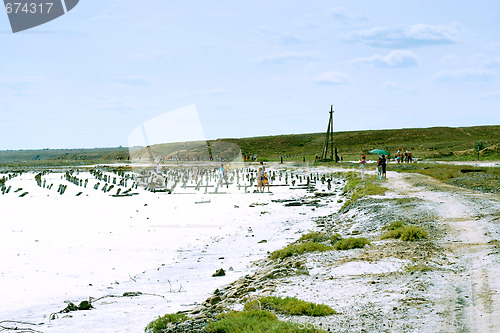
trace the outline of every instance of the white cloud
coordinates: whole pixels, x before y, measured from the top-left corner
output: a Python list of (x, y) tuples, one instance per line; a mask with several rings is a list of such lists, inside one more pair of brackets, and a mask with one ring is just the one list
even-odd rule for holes
[(500, 42), (490, 42), (485, 45), (486, 48), (490, 50), (499, 49), (500, 47)]
[(357, 31), (350, 34), (345, 40), (349, 42), (355, 42), (364, 43), (368, 45), (377, 47), (400, 48), (421, 47), (419, 46), (450, 44), (456, 43), (461, 40), (462, 31), (458, 24), (454, 24), (446, 26), (441, 26), (422, 24), (416, 24), (411, 26), (383, 27), (377, 27), (370, 29)]
[(122, 112), (133, 110), (133, 106), (131, 102), (127, 99), (121, 98), (117, 96), (111, 96), (107, 97), (103, 97), (99, 98), (95, 101), (95, 108), (101, 110), (115, 111)]
[(0, 76), (0, 86), (1, 90), (5, 90), (14, 95), (19, 96), (23, 96), (27, 95), (30, 91), (31, 87), (36, 84), (44, 81), (44, 78), (40, 76), (32, 76), (14, 77), (10, 77)]
[(489, 81), (492, 77), (492, 73), (488, 71), (484, 70), (474, 69), (459, 69), (457, 70), (442, 70), (434, 75), (434, 79), (438, 81)]
[(370, 57), (363, 58), (359, 57), (352, 59), (350, 62), (357, 65), (363, 65), (372, 67), (393, 68), (403, 68), (414, 67), (418, 66), (418, 58), (413, 52), (405, 50), (393, 50), (387, 56), (383, 56), (376, 54)]
[(401, 88), (400, 84), (397, 82), (392, 81), (390, 82), (386, 82), (383, 84), (384, 88), (391, 90), (400, 90)]
[(363, 15), (354, 14), (350, 13), (344, 8), (336, 7), (337, 8), (332, 8), (329, 10), (329, 14), (336, 22), (347, 23), (360, 22), (367, 21), (367, 17)]
[(313, 78), (313, 82), (316, 84), (321, 85), (337, 85), (344, 84), (348, 83), (349, 79), (348, 76), (342, 73), (334, 71), (330, 71), (332, 72), (326, 72), (318, 75)]
[(232, 92), (229, 90), (224, 88), (218, 87), (216, 88), (204, 90), (199, 91), (198, 94), (203, 95), (222, 95), (229, 94)]
[(290, 61), (312, 61), (317, 60), (321, 57), (319, 53), (313, 52), (281, 52), (273, 54), (264, 56), (259, 59), (258, 58), (258, 62), (262, 64), (283, 64)]
[(283, 32), (264, 26), (258, 26), (256, 30), (259, 35), (270, 37), (273, 41), (278, 43), (287, 45), (298, 44), (304, 43), (304, 40), (300, 37), (299, 36), (288, 33)]
[(496, 98), (500, 99), (500, 91), (496, 91), (498, 92), (491, 92), (484, 95), (484, 97), (489, 98), (498, 99)]
[(118, 14), (102, 14), (93, 17), (89, 19), (95, 21), (101, 20), (108, 21), (129, 20), (127, 19), (130, 19), (126, 16)]
[(460, 58), (458, 56), (450, 54), (445, 54), (441, 59), (441, 63), (446, 64), (457, 64), (460, 62)]
[(134, 55), (133, 54), (133, 59), (142, 60), (156, 60), (163, 59), (167, 57), (167, 53), (162, 51), (148, 51), (146, 52), (138, 53)]
[(139, 76), (128, 76), (124, 77), (119, 77), (112, 79), (112, 82), (121, 84), (125, 85), (140, 86), (147, 86), (149, 83), (149, 79), (145, 77)]
[(490, 58), (484, 61), (484, 64), (489, 67), (500, 67), (500, 57), (496, 57), (494, 58)]

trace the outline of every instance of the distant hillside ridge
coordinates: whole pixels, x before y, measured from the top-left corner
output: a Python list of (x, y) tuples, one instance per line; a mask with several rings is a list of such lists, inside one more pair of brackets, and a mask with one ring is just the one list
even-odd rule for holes
[(71, 149), (52, 149), (30, 150), (12, 150), (0, 151), (0, 163), (25, 162), (48, 161), (84, 161), (118, 161), (127, 160), (129, 155), (129, 149), (126, 147), (120, 147), (116, 148), (95, 148), (87, 149), (83, 148)]
[[(375, 148), (384, 148), (394, 155), (399, 148), (412, 151), (413, 155), (423, 158), (474, 158), (477, 154), (475, 149), (477, 143), (481, 145), (480, 155), (486, 156), (496, 159), (500, 156), (499, 146), (500, 142), (500, 125), (488, 126), (462, 127), (455, 128), (449, 127), (417, 128), (359, 131), (338, 132), (334, 133), (334, 146), (338, 148), (338, 153), (349, 158), (357, 158)], [(236, 139), (219, 139), (221, 140), (236, 143), (241, 149), (243, 154), (255, 154), (271, 160), (277, 159), (281, 156), (298, 157), (314, 157), (320, 155), (326, 138), (326, 133), (312, 133), (310, 134), (282, 135)]]
[[(0, 163), (24, 162), (37, 164), (43, 161), (51, 161), (55, 163), (76, 162), (83, 164), (94, 163), (105, 163), (134, 160), (143, 161), (152, 159), (150, 157), (196, 159), (211, 155), (229, 157), (258, 155), (259, 160), (279, 160), (283, 157), (289, 160), (313, 159), (320, 155), (325, 141), (326, 133), (310, 133), (306, 134), (293, 134), (243, 138), (228, 138), (204, 141), (171, 143), (131, 148), (122, 147), (114, 148), (68, 149), (19, 150), (0, 151)], [(413, 128), (338, 132), (334, 133), (334, 144), (339, 154), (348, 159), (355, 159), (373, 149), (382, 148), (394, 154), (399, 148), (412, 151), (414, 157), (429, 159), (477, 159), (477, 146), (480, 146), (479, 157), (495, 160), (500, 160), (500, 124), (490, 126)]]

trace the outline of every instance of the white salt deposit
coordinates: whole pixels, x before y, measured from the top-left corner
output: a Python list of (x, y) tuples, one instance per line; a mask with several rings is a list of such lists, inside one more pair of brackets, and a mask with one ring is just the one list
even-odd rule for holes
[(395, 258), (384, 258), (376, 262), (357, 261), (353, 261), (345, 263), (339, 266), (332, 269), (330, 275), (334, 277), (339, 276), (359, 275), (366, 274), (376, 274), (389, 273), (397, 271), (410, 262), (407, 260), (403, 260)]
[[(233, 179), (233, 185), (219, 186), (217, 194), (213, 193), (216, 186), (215, 175), (205, 195), (203, 186), (199, 191), (195, 189), (196, 181), (191, 179), (185, 188), (179, 183), (172, 194), (148, 192), (140, 188), (131, 190), (140, 194), (127, 197), (112, 197), (119, 187), (123, 192), (132, 186), (130, 178), (126, 187), (115, 184), (111, 192), (105, 193), (101, 190), (105, 182), (84, 171), (72, 175), (83, 180), (89, 179), (85, 189), (66, 180), (63, 172), (51, 172), (42, 176), (48, 186), (53, 183), (51, 190), (36, 185), (34, 172), (25, 173), (5, 182), (12, 189), (0, 197), (2, 216), (0, 226), (0, 261), (2, 265), (0, 272), (0, 320), (12, 320), (41, 324), (37, 326), (23, 326), (46, 332), (141, 332), (150, 321), (161, 315), (191, 308), (206, 298), (217, 288), (251, 272), (251, 262), (266, 256), (269, 251), (277, 250), (315, 227), (312, 217), (328, 215), (339, 208), (338, 194), (321, 199), (322, 207), (307, 206), (285, 207), (283, 203), (271, 201), (282, 199), (299, 199), (307, 195), (305, 187), (296, 190), (298, 183), (305, 183), (305, 176), (319, 172), (313, 169), (293, 171), (304, 178), (294, 186), (273, 186), (270, 193), (244, 193), (244, 187), (238, 187)], [(68, 302), (78, 303), (89, 298), (104, 298), (92, 303), (96, 309), (57, 315), (57, 319), (49, 320), (50, 315), (64, 309)], [(104, 297), (121, 295), (125, 292), (142, 292), (138, 297)], [(211, 277), (219, 267), (226, 271), (225, 277)], [(319, 181), (315, 183), (319, 191), (327, 191), (327, 184)], [(60, 184), (68, 186), (62, 196), (57, 191)], [(284, 178), (274, 180), (273, 185), (286, 185)], [(117, 177), (116, 173), (104, 172), (108, 176)], [(332, 182), (332, 192), (339, 186)], [(247, 179), (242, 177), (241, 182), (249, 185)], [(292, 172), (287, 171), (289, 185)], [(18, 196), (27, 191), (24, 197)]]

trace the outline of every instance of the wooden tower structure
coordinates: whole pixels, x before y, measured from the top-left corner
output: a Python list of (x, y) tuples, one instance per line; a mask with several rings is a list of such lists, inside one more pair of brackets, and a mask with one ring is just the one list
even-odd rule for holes
[(332, 104), (329, 114), (329, 119), (324, 146), (323, 147), (321, 158), (322, 161), (333, 161), (337, 162), (338, 160), (337, 154), (337, 150), (334, 146), (333, 131), (334, 133), (334, 107)]

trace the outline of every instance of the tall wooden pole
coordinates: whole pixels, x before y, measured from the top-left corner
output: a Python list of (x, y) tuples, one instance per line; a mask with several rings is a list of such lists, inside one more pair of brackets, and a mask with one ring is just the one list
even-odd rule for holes
[(329, 113), (330, 115), (327, 129), (326, 134), (325, 144), (324, 145), (322, 155), (322, 160), (327, 160), (328, 158), (328, 151), (330, 148), (330, 154), (329, 159), (332, 160), (334, 159), (333, 135), (334, 127), (333, 128), (334, 123), (334, 117), (333, 119), (334, 111), (334, 106), (332, 105)]

